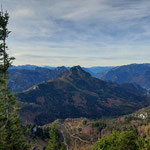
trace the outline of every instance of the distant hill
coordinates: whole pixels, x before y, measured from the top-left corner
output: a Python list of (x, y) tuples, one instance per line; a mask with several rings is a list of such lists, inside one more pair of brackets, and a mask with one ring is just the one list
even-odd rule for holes
[(115, 83), (111, 83), (103, 81), (93, 77), (88, 73), (83, 70), (80, 66), (76, 66), (67, 71), (50, 81), (45, 82), (32, 87), (25, 92), (19, 94), (18, 99), (23, 102), (24, 102), (21, 115), (22, 115), (24, 121), (27, 120), (32, 123), (35, 123), (41, 125), (51, 122), (57, 119), (85, 117), (90, 118), (99, 118), (103, 116), (117, 116), (130, 113), (140, 108), (147, 106), (148, 104), (146, 97), (142, 95), (136, 93), (122, 86)]
[(109, 70), (99, 76), (100, 79), (110, 81), (116, 82), (120, 84), (125, 83), (134, 83), (138, 84), (142, 87), (148, 89), (150, 88), (150, 64), (133, 64), (129, 65), (126, 65), (118, 67), (113, 68), (110, 70)]
[(39, 67), (39, 66), (27, 64), (27, 65), (11, 66), (9, 69), (10, 70), (35, 70), (35, 68)]
[(30, 66), (30, 64), (27, 68), (22, 66), (21, 68), (21, 66), (18, 68), (17, 69), (15, 68), (10, 69), (9, 72), (10, 77), (9, 82), (8, 81), (10, 87), (13, 88), (10, 90), (14, 93), (18, 92), (22, 92), (22, 91), (26, 90), (34, 85), (38, 84), (45, 81), (50, 80), (60, 74), (67, 70), (65, 67), (58, 67), (53, 70), (52, 70), (45, 68), (34, 66)]
[(87, 67), (82, 67), (84, 71), (85, 70), (87, 72), (89, 72), (92, 76), (97, 77), (98, 75), (99, 74), (105, 71), (107, 71), (115, 67), (110, 66), (112, 67), (106, 66), (108, 67), (98, 66), (97, 67), (93, 67), (85, 68)]
[(139, 85), (135, 83), (122, 83), (121, 86), (122, 86), (137, 93), (142, 94), (147, 94), (147, 90), (143, 88)]
[[(46, 68), (52, 70), (56, 69), (58, 67), (46, 66), (39, 66), (27, 64), (28, 65), (24, 65), (12, 66), (8, 69), (11, 70), (34, 70), (38, 67), (42, 68)], [(62, 67), (64, 67), (63, 65)]]

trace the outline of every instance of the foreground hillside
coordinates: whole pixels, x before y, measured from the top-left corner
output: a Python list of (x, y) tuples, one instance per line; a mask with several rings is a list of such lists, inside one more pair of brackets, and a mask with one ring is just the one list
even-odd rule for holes
[(60, 140), (64, 142), (68, 150), (91, 150), (91, 146), (100, 138), (102, 138), (105, 136), (109, 136), (112, 132), (114, 130), (121, 132), (121, 131), (132, 130), (136, 133), (141, 137), (144, 138), (149, 139), (150, 133), (150, 107), (147, 107), (129, 115), (127, 115), (114, 119), (107, 119), (91, 120), (86, 118), (70, 119), (72, 118), (57, 120), (51, 124), (43, 125), (45, 126), (38, 127), (37, 131), (35, 134), (35, 139), (39, 142), (35, 142), (35, 145), (38, 147), (42, 145), (43, 145), (44, 148), (47, 144), (45, 141), (46, 138), (48, 138), (48, 133), (49, 127), (54, 123), (57, 127), (61, 136), (60, 135)]
[(138, 84), (142, 87), (148, 89), (150, 88), (150, 64), (133, 64), (129, 65), (126, 65), (118, 67), (113, 68), (109, 70), (104, 73), (99, 75), (98, 77), (102, 79), (103, 80), (111, 81), (119, 83), (119, 84), (124, 83), (134, 83)]
[(84, 118), (78, 119), (67, 119), (63, 121), (61, 121), (61, 125), (60, 126), (60, 121), (56, 122), (57, 125), (59, 129), (63, 134), (65, 137), (66, 141), (68, 141), (68, 145), (69, 149), (74, 150), (81, 150), (90, 149), (92, 144), (99, 138), (110, 135), (113, 130), (116, 130), (120, 132), (123, 131), (131, 129), (132, 130), (138, 133), (139, 136), (145, 138), (149, 138), (150, 134), (150, 108), (146, 108), (148, 109), (143, 109), (134, 113), (130, 115), (125, 116), (115, 119), (109, 119), (103, 120), (105, 119), (97, 120), (89, 120)]
[(21, 115), (24, 121), (41, 125), (51, 122), (57, 119), (74, 118), (84, 117), (96, 119), (105, 116), (109, 117), (122, 115), (130, 113), (134, 111), (143, 107), (147, 106), (148, 104), (146, 97), (142, 95), (136, 93), (117, 84), (113, 83), (106, 82), (93, 77), (88, 73), (83, 70), (80, 66), (76, 66), (65, 72), (58, 77), (52, 80), (38, 85), (31, 88), (27, 91), (18, 95), (18, 99), (23, 102), (22, 111)]

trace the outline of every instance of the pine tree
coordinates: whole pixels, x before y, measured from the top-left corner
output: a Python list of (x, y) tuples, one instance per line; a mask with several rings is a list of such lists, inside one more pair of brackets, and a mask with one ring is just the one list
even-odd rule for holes
[(53, 124), (50, 128), (49, 133), (49, 137), (48, 146), (47, 144), (46, 150), (66, 150), (66, 148), (64, 144), (64, 143), (59, 141), (59, 135), (60, 137), (59, 132), (55, 124)]
[(14, 59), (12, 56), (11, 58), (7, 52), (8, 48), (6, 42), (6, 40), (10, 32), (7, 28), (9, 17), (8, 13), (1, 10), (0, 13), (0, 150), (24, 150), (28, 149), (28, 145), (26, 143), (24, 136), (23, 130), (21, 126), (20, 120), (18, 114), (18, 110), (19, 110), (18, 106), (18, 102), (17, 102), (14, 94), (11, 94), (10, 89), (8, 86), (8, 81), (7, 81), (9, 78), (8, 74), (8, 70), (12, 63)]

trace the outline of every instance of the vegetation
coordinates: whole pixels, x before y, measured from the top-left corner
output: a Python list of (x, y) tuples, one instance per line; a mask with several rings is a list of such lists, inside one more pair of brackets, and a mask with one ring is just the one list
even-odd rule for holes
[(101, 130), (105, 128), (107, 126), (106, 123), (102, 122), (94, 122), (92, 125), (93, 128), (97, 128), (98, 131), (101, 132)]
[(46, 150), (66, 150), (66, 148), (63, 142), (60, 142), (60, 135), (58, 130), (55, 124), (53, 124), (50, 128), (49, 135), (49, 139), (48, 144)]
[(100, 139), (92, 146), (92, 150), (149, 150), (150, 148), (150, 143), (149, 141), (144, 139), (144, 138), (139, 137), (135, 132), (131, 130), (126, 130), (128, 131), (123, 131), (120, 133), (116, 131), (113, 131), (111, 135), (110, 136), (106, 136)]
[(150, 82), (149, 77), (150, 73), (149, 69), (150, 71), (150, 66), (147, 62), (146, 64), (135, 64), (125, 65), (118, 67), (117, 67), (114, 69), (108, 70), (108, 72), (104, 73), (101, 77), (101, 79), (109, 81), (112, 81), (120, 84), (123, 83), (134, 83), (134, 84), (137, 88), (138, 90), (138, 88), (142, 90), (139, 86), (139, 85), (144, 88), (149, 89), (150, 87)]
[[(21, 115), (24, 121), (31, 121), (39, 125), (43, 125), (52, 122), (57, 119), (72, 118), (78, 118), (83, 117), (95, 119), (103, 117), (110, 117), (122, 115), (130, 113), (140, 108), (149, 105), (146, 97), (142, 95), (139, 95), (114, 83), (109, 83), (92, 77), (87, 73), (80, 67), (76, 66), (65, 72), (58, 77), (53, 80), (39, 84), (37, 88), (32, 88), (27, 91), (17, 94), (19, 100), (28, 104), (23, 107)], [(35, 116), (28, 120), (29, 115)]]
[(14, 59), (14, 58), (9, 56), (7, 52), (8, 48), (6, 43), (6, 39), (8, 36), (10, 32), (7, 28), (9, 17), (8, 13), (6, 12), (1, 11), (0, 14), (0, 149), (3, 150), (17, 150), (24, 149), (24, 150), (28, 149), (28, 146), (25, 140), (24, 136), (24, 132), (21, 126), (20, 120), (18, 114), (18, 104), (15, 98), (15, 95), (11, 94), (9, 90), (11, 89), (8, 87), (7, 80), (9, 78), (8, 73), (8, 69), (11, 65)]

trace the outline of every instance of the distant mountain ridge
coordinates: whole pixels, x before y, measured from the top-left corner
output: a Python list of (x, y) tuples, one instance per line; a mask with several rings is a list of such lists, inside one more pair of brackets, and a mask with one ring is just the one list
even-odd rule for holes
[[(45, 66), (41, 67), (33, 65), (22, 65), (18, 66), (13, 66), (9, 69), (10, 77), (9, 81), (9, 85), (12, 89), (10, 90), (14, 93), (21, 92), (25, 90), (26, 90), (32, 86), (41, 83), (39, 82), (44, 82), (50, 80), (60, 74), (64, 72), (69, 69), (70, 69), (70, 67), (60, 66), (62, 67), (57, 67)], [(97, 71), (98, 73), (101, 70), (106, 70), (110, 67), (92, 67), (90, 68), (84, 68), (84, 70), (85, 70), (91, 74), (91, 75), (95, 76)], [(94, 72), (91, 72), (93, 71), (94, 68)], [(89, 70), (93, 70), (91, 71)]]
[(148, 89), (150, 88), (150, 64), (146, 63), (148, 64), (134, 64), (126, 65), (118, 67), (113, 68), (104, 73), (103, 75), (99, 77), (100, 79), (110, 81), (116, 82), (120, 84), (125, 83), (134, 83), (138, 84), (142, 87)]
[(14, 93), (21, 92), (25, 90), (26, 90), (34, 85), (50, 80), (60, 74), (66, 71), (67, 69), (64, 67), (58, 67), (52, 70), (45, 68), (34, 66), (29, 66), (25, 69), (21, 69), (25, 67), (22, 67), (18, 69), (10, 69), (9, 72), (10, 78), (8, 82), (10, 87), (13, 88), (10, 90)]
[[(24, 65), (14, 66), (10, 67), (9, 70), (34, 70), (38, 67), (42, 68), (46, 68), (52, 70), (53, 70), (59, 67), (64, 67), (68, 69), (72, 68), (71, 67), (61, 66), (56, 67), (48, 66), (39, 66), (27, 64), (28, 65)], [(99, 73), (103, 71), (106, 71), (111, 69), (115, 67), (113, 66), (105, 66), (107, 67), (101, 66), (96, 66), (94, 67), (82, 67), (85, 71), (90, 73), (92, 76), (96, 76), (98, 72)]]
[(35, 70), (35, 68), (39, 67), (39, 66), (27, 64), (27, 65), (11, 66), (9, 69), (10, 70)]
[(107, 71), (115, 67), (111, 66), (105, 66), (107, 67), (99, 66), (95, 66), (97, 67), (92, 67), (86, 68), (88, 67), (83, 67), (81, 68), (87, 72), (89, 72), (92, 76), (97, 77), (98, 75), (99, 74), (103, 72)]
[(60, 75), (52, 80), (37, 85), (31, 88), (27, 91), (18, 95), (18, 99), (23, 102), (26, 102), (23, 106), (21, 115), (22, 115), (24, 121), (26, 120), (30, 122), (42, 125), (53, 121), (58, 118), (62, 119), (71, 117), (72, 118), (84, 117), (91, 118), (99, 118), (103, 116), (117, 116), (133, 112), (133, 111), (143, 107), (147, 106), (148, 104), (146, 97), (135, 92), (125, 88), (122, 86), (115, 83), (111, 83), (103, 81), (93, 77), (88, 73), (83, 70), (80, 66), (76, 66), (65, 72)]
[(122, 83), (121, 86), (122, 86), (137, 93), (142, 94), (146, 94), (147, 92), (147, 90), (143, 88), (139, 85), (135, 83)]

